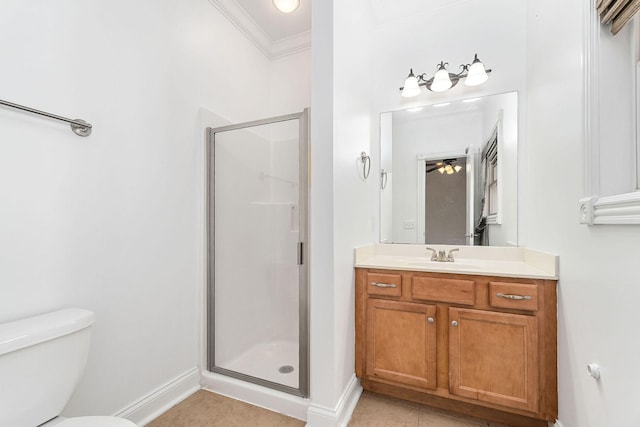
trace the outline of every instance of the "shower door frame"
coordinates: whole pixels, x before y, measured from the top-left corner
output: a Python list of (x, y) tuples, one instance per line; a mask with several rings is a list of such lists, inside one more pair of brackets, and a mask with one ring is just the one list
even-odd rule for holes
[[(309, 344), (309, 249), (308, 215), (309, 195), (309, 109), (305, 108), (302, 112), (213, 128), (207, 127), (206, 152), (207, 190), (206, 194), (207, 218), (207, 367), (209, 371), (305, 398), (309, 397)], [(299, 368), (298, 388), (289, 386), (216, 366), (215, 361), (215, 197), (213, 192), (215, 188), (215, 133), (242, 129), (294, 120), (298, 119), (299, 125), (299, 238), (297, 255), (299, 268), (299, 301), (298, 305), (299, 315)]]

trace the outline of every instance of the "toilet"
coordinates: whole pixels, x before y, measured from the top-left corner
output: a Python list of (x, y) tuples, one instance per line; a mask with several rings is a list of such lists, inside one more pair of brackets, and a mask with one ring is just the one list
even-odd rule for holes
[(95, 318), (93, 312), (82, 309), (65, 309), (41, 315), (0, 324), (0, 376), (2, 383), (0, 390), (0, 426), (27, 427), (137, 427), (133, 422), (121, 418), (105, 416), (91, 416), (71, 418), (63, 418), (60, 414), (70, 398), (82, 375), (88, 355), (91, 329)]

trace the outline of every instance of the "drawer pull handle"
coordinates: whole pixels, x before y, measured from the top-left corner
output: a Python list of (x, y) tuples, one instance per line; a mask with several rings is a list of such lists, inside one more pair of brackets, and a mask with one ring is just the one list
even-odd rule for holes
[(435, 321), (433, 317), (428, 317), (427, 321), (429, 322), (427, 323), (433, 324)]
[(496, 296), (500, 298), (503, 298), (513, 300), (532, 300), (532, 297), (527, 295), (521, 296), (523, 295), (509, 294), (497, 293)]
[(385, 283), (371, 282), (371, 285), (376, 287), (385, 288), (395, 288), (398, 286), (395, 284), (389, 284)]

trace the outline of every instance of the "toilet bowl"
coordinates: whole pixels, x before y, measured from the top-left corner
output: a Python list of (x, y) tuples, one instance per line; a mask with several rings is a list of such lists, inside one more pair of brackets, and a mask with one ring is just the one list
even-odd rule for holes
[(62, 418), (53, 420), (39, 427), (119, 427), (136, 427), (136, 424), (128, 420), (121, 418), (106, 416), (85, 416), (87, 417)]
[(33, 317), (0, 324), (0, 376), (2, 383), (0, 390), (0, 426), (23, 427), (136, 427), (133, 422), (121, 418), (105, 416), (90, 416), (71, 418), (59, 417), (80, 379), (86, 363), (89, 349), (91, 327), (95, 318), (93, 312), (81, 309), (66, 309)]

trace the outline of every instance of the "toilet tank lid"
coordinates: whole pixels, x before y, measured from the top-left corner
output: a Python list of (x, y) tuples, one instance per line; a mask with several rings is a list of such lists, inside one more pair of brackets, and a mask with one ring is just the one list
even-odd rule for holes
[(69, 308), (36, 316), (8, 322), (0, 324), (0, 355), (8, 353), (59, 337), (81, 330), (90, 326), (94, 323), (95, 319), (94, 313), (88, 310), (75, 308)]

